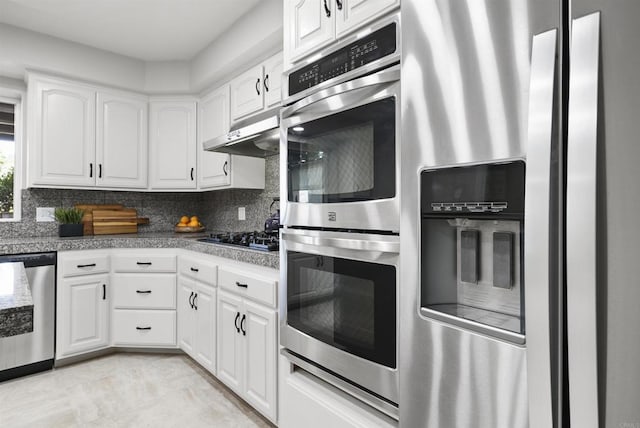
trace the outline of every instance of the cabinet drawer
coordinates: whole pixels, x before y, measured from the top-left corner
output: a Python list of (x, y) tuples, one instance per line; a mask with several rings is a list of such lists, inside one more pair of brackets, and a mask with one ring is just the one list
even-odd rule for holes
[(226, 267), (220, 266), (218, 274), (218, 282), (219, 286), (240, 295), (270, 306), (275, 308), (276, 302), (276, 290), (277, 282), (260, 276), (257, 272), (243, 272)]
[(69, 277), (83, 275), (102, 273), (105, 273), (109, 271), (109, 257), (105, 253), (100, 255), (68, 256), (61, 257), (62, 261), (62, 273), (64, 277)]
[(213, 286), (217, 285), (217, 272), (218, 266), (214, 263), (209, 261), (184, 257), (180, 257), (178, 261), (178, 271), (180, 275), (186, 276), (199, 281), (205, 284)]
[(176, 256), (164, 254), (160, 255), (130, 254), (132, 255), (116, 255), (112, 257), (112, 264), (115, 272), (168, 272), (166, 273), (176, 272)]
[(117, 309), (113, 311), (113, 345), (119, 345), (142, 346), (175, 346), (176, 340), (176, 311), (148, 310), (119, 310)]
[(175, 309), (176, 305), (176, 279), (175, 275), (167, 274), (150, 274), (146, 275), (134, 274), (116, 274), (112, 276), (113, 292), (113, 303), (115, 308), (156, 309)]

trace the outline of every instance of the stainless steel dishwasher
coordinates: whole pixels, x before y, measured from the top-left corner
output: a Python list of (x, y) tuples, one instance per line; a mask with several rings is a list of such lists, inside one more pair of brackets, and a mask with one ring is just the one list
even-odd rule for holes
[(55, 329), (55, 307), (56, 285), (55, 279), (56, 259), (56, 252), (0, 256), (0, 263), (13, 262), (20, 262), (24, 264), (29, 283), (34, 305), (33, 318), (33, 332), (29, 333), (0, 339), (0, 382), (9, 379), (37, 372), (51, 369), (54, 363)]

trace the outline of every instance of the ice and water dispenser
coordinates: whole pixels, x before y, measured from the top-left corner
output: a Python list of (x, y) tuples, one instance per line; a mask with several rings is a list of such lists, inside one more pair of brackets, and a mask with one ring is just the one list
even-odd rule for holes
[(421, 306), (423, 315), (504, 339), (520, 342), (524, 340), (524, 290), (523, 253), (525, 165), (523, 161), (506, 162), (424, 170), (421, 175)]

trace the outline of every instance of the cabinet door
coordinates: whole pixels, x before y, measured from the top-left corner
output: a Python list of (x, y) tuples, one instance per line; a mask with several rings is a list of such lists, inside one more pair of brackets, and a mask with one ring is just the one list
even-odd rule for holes
[(197, 149), (199, 154), (198, 159), (199, 165), (198, 169), (199, 173), (199, 187), (204, 189), (230, 185), (229, 163), (230, 157), (228, 154), (204, 151), (201, 145), (206, 141), (229, 132), (229, 122), (230, 118), (229, 107), (229, 85), (225, 85), (202, 98), (199, 103), (198, 115), (199, 137), (199, 143)]
[(342, 8), (336, 12), (336, 37), (340, 37), (359, 26), (368, 22), (374, 19), (379, 15), (399, 5), (399, 0), (342, 0)]
[(218, 295), (217, 351), (217, 374), (218, 378), (237, 393), (242, 394), (242, 388), (243, 352), (242, 348), (243, 342), (243, 337), (240, 331), (240, 324), (242, 316), (241, 299), (232, 294), (219, 290)]
[(194, 289), (195, 283), (187, 278), (179, 277), (178, 282), (177, 305), (177, 322), (178, 346), (190, 356), (195, 357), (194, 347), (195, 317), (195, 312), (192, 307), (192, 299), (195, 293)]
[(195, 330), (195, 334), (196, 338), (195, 343), (196, 348), (195, 353), (195, 359), (204, 367), (211, 372), (215, 374), (216, 352), (216, 290), (212, 287), (207, 286), (199, 283), (196, 288), (196, 295), (194, 299), (195, 319), (196, 317)]
[(30, 133), (31, 181), (35, 184), (71, 186), (93, 186), (95, 182), (95, 95), (95, 91), (84, 87), (44, 80), (30, 80), (29, 85), (31, 110), (28, 116), (31, 122)]
[(231, 115), (234, 120), (262, 110), (264, 98), (263, 79), (263, 66), (259, 65), (245, 72), (231, 81), (230, 85), (231, 91)]
[(196, 187), (196, 107), (194, 101), (153, 101), (150, 103), (149, 138), (150, 151), (151, 189), (192, 189)]
[(324, 46), (334, 39), (335, 27), (335, 6), (333, 0), (285, 0), (284, 9), (284, 15), (285, 35), (288, 39), (288, 43), (284, 44), (290, 49), (286, 56), (291, 61), (299, 59), (307, 54)]
[(93, 275), (63, 280), (59, 288), (57, 310), (58, 318), (57, 329), (58, 333), (57, 348), (57, 357), (65, 356), (107, 347), (109, 343), (108, 326), (108, 275)]
[(246, 320), (244, 324), (245, 338), (245, 388), (244, 393), (247, 401), (260, 411), (274, 420), (276, 415), (276, 366), (277, 362), (276, 355), (276, 312), (261, 305), (245, 300), (244, 305), (244, 313)]
[(264, 62), (264, 77), (263, 82), (265, 101), (264, 103), (266, 108), (276, 106), (281, 103), (282, 72), (283, 74), (283, 56), (281, 52)]
[(97, 172), (96, 185), (104, 187), (139, 188), (147, 188), (147, 143), (148, 113), (147, 102), (145, 98), (105, 92), (98, 92), (97, 97), (97, 115), (96, 156)]

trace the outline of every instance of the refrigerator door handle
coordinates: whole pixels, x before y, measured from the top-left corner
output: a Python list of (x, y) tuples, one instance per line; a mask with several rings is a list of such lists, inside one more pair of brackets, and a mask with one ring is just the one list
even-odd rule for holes
[(567, 314), (569, 403), (572, 427), (599, 427), (597, 323), (597, 239), (597, 222), (596, 201), (598, 104), (600, 13), (598, 12), (576, 19), (572, 23), (571, 62), (569, 86), (567, 161), (566, 237), (567, 265)]
[(552, 244), (551, 232), (551, 193), (552, 189), (551, 152), (554, 139), (553, 131), (556, 70), (557, 28), (534, 36), (532, 44), (528, 128), (527, 160), (525, 196), (525, 288), (525, 307), (527, 354), (527, 370), (529, 405), (529, 426), (534, 427), (554, 427), (552, 379), (551, 306), (551, 286), (556, 284), (551, 277), (550, 260), (550, 252)]

